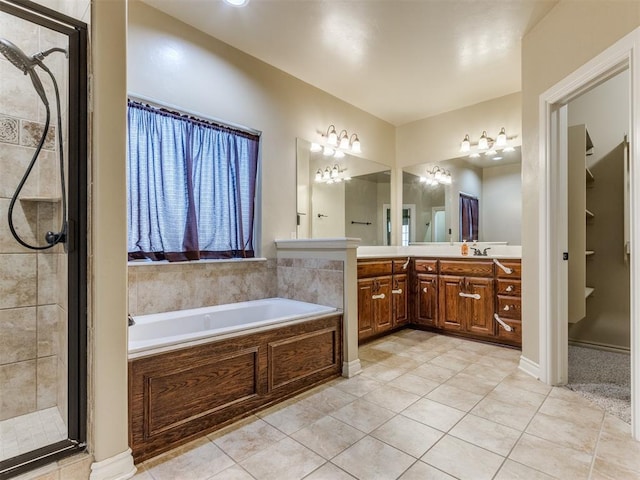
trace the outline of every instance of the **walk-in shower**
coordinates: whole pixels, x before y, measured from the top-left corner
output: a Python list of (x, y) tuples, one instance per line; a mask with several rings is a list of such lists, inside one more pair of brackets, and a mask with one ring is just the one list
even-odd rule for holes
[(0, 0), (0, 393), (0, 480), (5, 479), (85, 448), (86, 430), (86, 295), (87, 75), (87, 26), (83, 22), (29, 0)]

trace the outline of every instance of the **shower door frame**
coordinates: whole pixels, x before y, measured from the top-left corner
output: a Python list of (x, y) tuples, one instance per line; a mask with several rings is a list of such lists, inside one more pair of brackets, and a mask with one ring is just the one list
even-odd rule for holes
[(68, 356), (67, 379), (68, 389), (67, 400), (68, 406), (67, 439), (0, 461), (0, 480), (38, 467), (86, 449), (87, 423), (87, 234), (87, 156), (88, 152), (87, 45), (88, 27), (85, 23), (28, 0), (0, 0), (0, 11), (68, 36), (68, 66), (69, 70), (67, 127), (68, 221), (67, 284), (68, 306), (67, 331)]

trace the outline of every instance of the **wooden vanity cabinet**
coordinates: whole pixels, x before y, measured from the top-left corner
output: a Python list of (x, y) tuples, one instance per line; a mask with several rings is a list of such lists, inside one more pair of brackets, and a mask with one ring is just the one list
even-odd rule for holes
[(392, 260), (358, 261), (358, 322), (359, 340), (364, 340), (373, 336), (391, 329), (393, 325), (392, 282), (393, 264)]
[(494, 337), (496, 333), (493, 317), (495, 296), (493, 272), (493, 263), (489, 261), (464, 261), (448, 260), (440, 262), (439, 293), (439, 326), (444, 329), (486, 337)]
[(438, 319), (437, 315), (438, 311), (438, 261), (429, 259), (416, 259), (414, 263), (414, 285), (413, 294), (414, 298), (413, 305), (414, 309), (413, 318), (413, 323), (424, 326), (433, 327), (438, 327)]
[[(433, 259), (419, 258), (358, 260), (358, 306), (359, 340), (364, 340), (408, 324), (412, 324), (434, 331), (448, 332), (514, 346), (521, 346), (521, 260), (500, 260), (501, 267), (492, 259), (481, 259), (474, 257), (467, 259)], [(507, 330), (495, 317), (512, 330)]]
[(506, 271), (496, 265), (496, 315), (513, 330), (508, 331), (496, 321), (497, 333), (498, 339), (502, 342), (517, 346), (521, 346), (522, 323), (521, 318), (521, 261), (501, 261), (501, 264), (509, 271)]

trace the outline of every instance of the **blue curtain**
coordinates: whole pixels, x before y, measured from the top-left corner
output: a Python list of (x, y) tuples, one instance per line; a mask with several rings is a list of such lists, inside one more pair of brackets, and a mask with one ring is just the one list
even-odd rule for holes
[(254, 257), (253, 239), (254, 209), (259, 137), (222, 126), (130, 101), (128, 107), (128, 244), (129, 258), (178, 261), (206, 258)]

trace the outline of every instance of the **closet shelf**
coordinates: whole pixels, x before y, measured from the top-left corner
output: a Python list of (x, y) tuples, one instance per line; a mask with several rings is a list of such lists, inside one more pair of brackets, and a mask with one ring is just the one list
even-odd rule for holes
[(586, 286), (588, 287), (585, 287), (585, 299), (591, 296), (593, 293), (595, 289), (595, 288)]
[(589, 210), (587, 209), (585, 209), (586, 217), (589, 218), (594, 218), (595, 216), (595, 214)]
[(588, 167), (585, 168), (586, 172), (586, 181), (587, 183), (591, 183), (595, 181), (595, 178), (593, 174)]
[(57, 203), (61, 201), (61, 197), (46, 197), (32, 196), (30, 197), (19, 197), (19, 201), (32, 202), (53, 203)]

